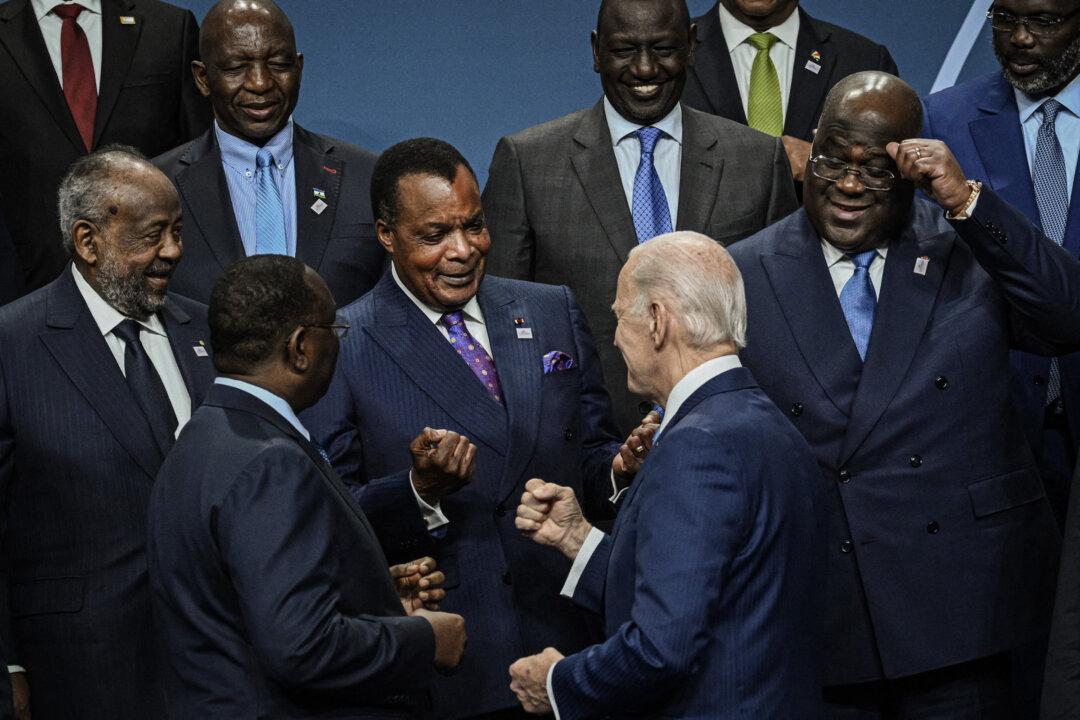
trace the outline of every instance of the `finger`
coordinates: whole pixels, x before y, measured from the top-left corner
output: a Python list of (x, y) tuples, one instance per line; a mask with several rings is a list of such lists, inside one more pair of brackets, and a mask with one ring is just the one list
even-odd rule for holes
[(445, 435), (439, 440), (432, 459), (437, 463), (440, 468), (445, 467), (456, 446), (459, 435), (455, 432), (451, 431), (447, 431)]
[(519, 505), (517, 509), (516, 517), (532, 521), (538, 523), (542, 523), (547, 517), (547, 513), (525, 505)]
[(447, 472), (456, 476), (460, 474), (461, 470), (465, 467), (464, 463), (471, 444), (467, 437), (459, 436), (455, 443), (447, 465)]
[(545, 481), (539, 478), (532, 478), (526, 482), (525, 486), (526, 492), (532, 492), (533, 490), (546, 484)]
[(428, 575), (438, 568), (437, 562), (432, 556), (427, 556), (413, 562), (419, 566), (418, 572), (422, 575)]
[(540, 524), (532, 520), (515, 516), (515, 527), (519, 530), (526, 534), (532, 534), (540, 529)]
[(650, 425), (659, 424), (660, 420), (660, 415), (655, 409), (648, 412), (641, 422), (642, 425)]
[(463, 463), (463, 468), (459, 475), (466, 483), (471, 481), (475, 471), (475, 461), (477, 453), (477, 448), (475, 444), (470, 443), (467, 450)]
[(445, 582), (445, 577), (443, 571), (435, 571), (420, 578), (418, 583), (418, 587), (425, 589), (435, 588)]

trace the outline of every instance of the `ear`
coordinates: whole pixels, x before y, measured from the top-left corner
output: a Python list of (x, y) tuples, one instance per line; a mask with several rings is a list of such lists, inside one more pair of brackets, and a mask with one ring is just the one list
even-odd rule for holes
[(309, 328), (301, 325), (296, 327), (290, 335), (286, 344), (287, 366), (292, 373), (300, 375), (304, 374), (311, 367), (311, 352), (312, 348)]
[(599, 73), (600, 71), (600, 61), (599, 54), (600, 52), (598, 32), (595, 30), (591, 32), (590, 41), (594, 65), (594, 72)]
[(390, 226), (384, 220), (378, 219), (375, 224), (376, 235), (379, 242), (391, 256), (394, 254), (393, 245), (393, 232)]
[(207, 74), (207, 69), (205, 63), (194, 59), (191, 63), (191, 71), (197, 88), (202, 96), (209, 98), (211, 94)]
[(667, 309), (663, 304), (656, 302), (651, 302), (649, 308), (650, 333), (653, 343), (655, 349), (659, 350), (664, 344), (667, 338), (669, 332), (670, 314)]
[(691, 23), (688, 34), (688, 53), (686, 63), (689, 66), (694, 65), (695, 59), (695, 53), (698, 42), (697, 35), (697, 26), (695, 23)]
[(75, 222), (72, 227), (71, 232), (73, 243), (73, 251), (76, 257), (86, 264), (92, 266), (96, 265), (98, 261), (98, 244), (100, 233), (98, 227), (93, 223), (87, 220), (82, 219)]

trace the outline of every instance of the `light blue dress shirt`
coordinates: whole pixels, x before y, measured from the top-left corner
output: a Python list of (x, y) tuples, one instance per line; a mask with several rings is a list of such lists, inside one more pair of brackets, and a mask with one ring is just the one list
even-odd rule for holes
[[(663, 132), (654, 150), (653, 163), (667, 199), (673, 230), (677, 225), (680, 190), (681, 157), (683, 137), (682, 110), (680, 103), (666, 117), (651, 125)], [(621, 117), (605, 96), (603, 101), (606, 121), (608, 126), (624, 192), (629, 209), (633, 207), (633, 192), (634, 180), (641, 160), (641, 145), (634, 133), (644, 126), (632, 122)]]
[[(226, 178), (237, 224), (246, 256), (256, 253), (256, 156), (260, 147), (224, 131), (215, 121), (214, 130), (221, 153), (223, 170)], [(293, 123), (291, 119), (286, 126), (266, 143), (265, 147), (271, 150), (276, 166), (274, 174), (283, 203), (283, 213), (286, 220), (286, 247), (288, 256), (296, 257), (297, 223), (295, 165), (293, 161)]]
[[(1054, 97), (1064, 107), (1056, 117), (1055, 130), (1064, 155), (1068, 192), (1071, 199), (1080, 149), (1080, 76), (1074, 79)], [(1022, 128), (1029, 170), (1033, 169), (1040, 119), (1036, 111), (1048, 97), (1033, 99), (1018, 90), (1014, 90)]]
[(308, 431), (302, 424), (288, 402), (279, 396), (253, 384), (231, 378), (219, 377), (213, 382), (246, 392), (267, 404), (287, 421), (306, 439), (310, 440), (310, 435)]

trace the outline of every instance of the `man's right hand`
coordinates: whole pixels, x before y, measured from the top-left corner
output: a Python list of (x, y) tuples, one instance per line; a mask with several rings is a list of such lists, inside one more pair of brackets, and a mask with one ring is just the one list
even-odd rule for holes
[(537, 477), (527, 481), (515, 519), (516, 527), (536, 542), (554, 547), (571, 560), (575, 559), (592, 527), (584, 517), (579, 504), (571, 488), (545, 482)]
[(426, 428), (411, 442), (409, 447), (413, 460), (411, 478), (417, 493), (429, 505), (435, 505), (445, 496), (457, 491), (471, 481), (475, 466), (476, 447), (466, 437), (450, 430)]
[(16, 672), (10, 674), (13, 694), (13, 702), (16, 720), (31, 720), (30, 703), (30, 691), (25, 672)]
[(413, 612), (413, 617), (423, 617), (431, 624), (435, 637), (435, 663), (438, 668), (445, 669), (451, 669), (457, 666), (464, 651), (467, 640), (464, 619), (460, 615), (442, 612), (435, 612), (424, 609), (418, 609)]

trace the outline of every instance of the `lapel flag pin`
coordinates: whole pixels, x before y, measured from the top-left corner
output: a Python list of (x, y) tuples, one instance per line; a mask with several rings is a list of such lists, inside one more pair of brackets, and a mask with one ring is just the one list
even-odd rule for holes
[(119, 20), (120, 24), (125, 25), (136, 25), (136, 20), (134, 16), (119, 16)]
[(322, 170), (330, 174), (337, 174), (338, 170), (329, 166), (327, 166), (323, 165)]
[(914, 273), (925, 276), (927, 271), (928, 266), (930, 259), (928, 256), (922, 256), (916, 259), (914, 267)]
[(811, 59), (816, 62), (820, 62), (822, 56), (820, 52), (816, 50), (813, 50), (810, 55)]
[(514, 323), (517, 326), (522, 326), (525, 324), (525, 320), (526, 319), (518, 317), (520, 318), (515, 318)]
[(204, 342), (200, 340), (197, 345), (193, 345), (193, 351), (196, 356), (201, 358), (204, 357), (208, 357), (208, 353), (204, 345)]
[(313, 196), (320, 199), (325, 200), (326, 196), (325, 192), (321, 189), (317, 188), (313, 188)]
[(315, 214), (320, 215), (329, 205), (322, 199), (318, 199), (311, 205), (311, 209)]

